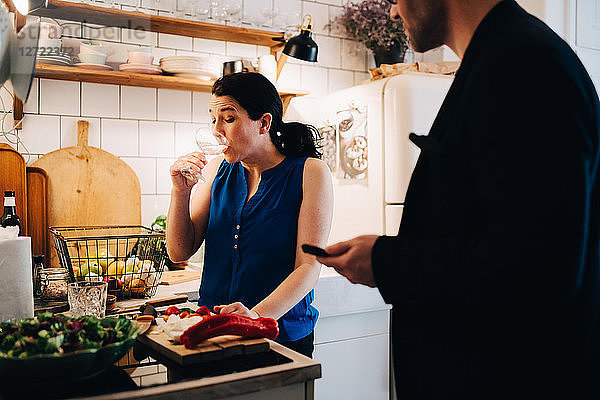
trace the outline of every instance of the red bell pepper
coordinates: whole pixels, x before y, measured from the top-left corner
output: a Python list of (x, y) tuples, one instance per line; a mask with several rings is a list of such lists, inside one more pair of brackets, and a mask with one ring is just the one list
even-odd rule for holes
[(187, 311), (183, 311), (179, 314), (179, 318), (182, 318), (180, 319), (186, 318), (190, 316), (190, 313)]
[(218, 314), (206, 317), (200, 322), (187, 329), (180, 337), (180, 342), (184, 344), (186, 348), (191, 349), (196, 345), (209, 338), (222, 335), (238, 335), (253, 338), (267, 338), (273, 340), (276, 338), (279, 332), (277, 321), (270, 318), (262, 318), (253, 319), (249, 317), (233, 314)]
[(204, 315), (209, 316), (212, 314), (207, 306), (201, 306), (196, 310), (196, 314), (198, 314), (204, 316)]
[(165, 311), (165, 315), (172, 315), (172, 314), (176, 315), (180, 314), (180, 310), (178, 307), (174, 306), (169, 306)]

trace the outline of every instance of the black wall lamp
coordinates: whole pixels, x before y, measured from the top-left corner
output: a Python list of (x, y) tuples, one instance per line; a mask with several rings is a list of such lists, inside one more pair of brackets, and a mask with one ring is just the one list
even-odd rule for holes
[(312, 38), (312, 17), (308, 15), (304, 17), (304, 21), (300, 29), (300, 34), (289, 39), (286, 44), (277, 62), (277, 78), (278, 78), (287, 60), (287, 56), (310, 62), (317, 62), (318, 46)]

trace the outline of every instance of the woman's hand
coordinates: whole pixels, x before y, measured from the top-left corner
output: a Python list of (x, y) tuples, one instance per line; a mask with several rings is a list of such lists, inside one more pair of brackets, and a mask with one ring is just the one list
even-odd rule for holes
[(258, 313), (249, 309), (243, 304), (240, 302), (235, 302), (228, 305), (218, 305), (214, 307), (215, 314), (236, 314), (246, 316), (254, 319), (259, 318)]
[[(170, 166), (170, 174), (174, 189), (188, 190), (194, 186), (198, 182), (204, 168), (207, 163), (206, 157), (201, 152), (195, 152), (180, 157)], [(192, 170), (191, 174), (185, 176), (180, 172), (185, 168)]]

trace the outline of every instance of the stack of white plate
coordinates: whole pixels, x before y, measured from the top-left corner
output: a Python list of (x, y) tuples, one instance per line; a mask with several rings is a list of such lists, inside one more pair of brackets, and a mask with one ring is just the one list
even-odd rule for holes
[(36, 62), (40, 64), (61, 65), (67, 65), (65, 66), (71, 65), (71, 57), (66, 53), (51, 53), (47, 54), (40, 52), (38, 52), (37, 58)]
[(216, 79), (220, 74), (220, 62), (217, 60), (212, 60), (207, 57), (181, 56), (172, 56), (168, 57), (160, 58), (160, 66), (162, 70), (170, 74), (181, 77), (209, 80)]

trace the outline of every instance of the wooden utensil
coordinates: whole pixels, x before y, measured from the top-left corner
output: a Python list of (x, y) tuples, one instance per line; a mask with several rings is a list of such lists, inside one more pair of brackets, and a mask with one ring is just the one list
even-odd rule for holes
[(196, 280), (200, 279), (202, 275), (202, 271), (192, 271), (186, 270), (188, 271), (165, 271), (161, 278), (160, 285), (173, 285), (177, 284)]
[[(34, 166), (43, 168), (48, 176), (48, 226), (141, 225), (141, 194), (139, 181), (134, 171), (124, 162), (117, 157), (103, 150), (88, 145), (88, 133), (89, 123), (85, 121), (78, 121), (77, 146), (60, 149), (46, 154), (35, 162)], [(50, 266), (58, 266), (56, 252), (52, 250)]]
[(25, 160), (21, 154), (8, 144), (0, 143), (0, 196), (4, 197), (4, 191), (15, 191), (16, 210), (17, 214), (20, 218), (21, 224), (21, 231), (20, 235), (24, 236), (28, 235), (27, 200), (26, 167)]
[(26, 167), (27, 181), (27, 207), (28, 227), (29, 235), (32, 239), (32, 255), (44, 255), (44, 262), (48, 263), (50, 259), (50, 255), (49, 236), (47, 220), (48, 216), (47, 202), (48, 190), (47, 174), (43, 169), (36, 167)]

